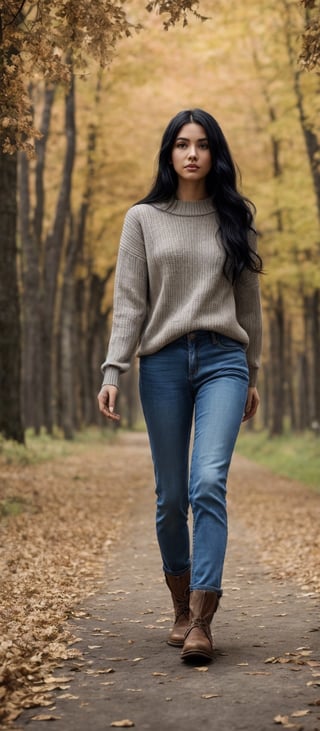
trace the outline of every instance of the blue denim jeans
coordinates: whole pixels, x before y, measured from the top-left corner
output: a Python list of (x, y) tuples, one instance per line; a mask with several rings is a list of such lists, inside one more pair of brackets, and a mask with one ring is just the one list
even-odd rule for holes
[[(148, 431), (155, 473), (157, 502), (156, 517), (157, 535), (165, 573), (180, 576), (191, 567), (191, 590), (198, 589), (222, 593), (221, 585), (227, 538), (226, 484), (229, 466), (244, 411), (248, 386), (248, 370), (244, 346), (228, 337), (207, 331), (197, 331), (181, 337), (154, 354), (140, 357), (140, 396)], [(193, 515), (193, 531), (191, 548), (188, 527), (189, 504)], [(194, 428), (191, 463), (189, 469), (189, 453), (193, 416)]]

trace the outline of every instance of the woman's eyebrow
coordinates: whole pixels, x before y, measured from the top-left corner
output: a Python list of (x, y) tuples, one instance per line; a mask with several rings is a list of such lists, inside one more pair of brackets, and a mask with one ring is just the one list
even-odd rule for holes
[[(191, 139), (187, 138), (179, 136), (179, 137), (176, 138), (176, 141), (184, 141), (189, 142), (190, 140)], [(208, 138), (206, 137), (202, 138), (200, 138), (197, 140), (195, 141), (199, 142), (208, 141)]]

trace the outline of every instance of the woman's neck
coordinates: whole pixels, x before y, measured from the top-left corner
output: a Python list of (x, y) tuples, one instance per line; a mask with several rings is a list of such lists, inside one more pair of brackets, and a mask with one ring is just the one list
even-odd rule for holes
[(194, 182), (187, 182), (183, 181), (179, 182), (176, 194), (177, 199), (183, 201), (194, 201), (205, 200), (208, 196), (205, 185), (204, 185), (203, 181), (199, 181), (198, 185), (196, 181)]

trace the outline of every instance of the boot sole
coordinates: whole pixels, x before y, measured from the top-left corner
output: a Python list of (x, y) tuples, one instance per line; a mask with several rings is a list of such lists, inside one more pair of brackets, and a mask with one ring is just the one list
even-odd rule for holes
[(184, 641), (185, 640), (177, 641), (173, 641), (169, 639), (168, 638), (167, 643), (169, 646), (178, 647), (183, 647)]
[(211, 653), (207, 653), (198, 651), (189, 650), (191, 651), (186, 651), (185, 653), (181, 653), (181, 656), (182, 660), (204, 660), (202, 659), (209, 660), (213, 660), (215, 654)]

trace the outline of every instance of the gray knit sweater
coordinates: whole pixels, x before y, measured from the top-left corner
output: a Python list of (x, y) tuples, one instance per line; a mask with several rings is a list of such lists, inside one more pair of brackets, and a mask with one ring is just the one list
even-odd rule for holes
[(152, 354), (182, 335), (195, 330), (213, 331), (230, 337), (245, 344), (249, 369), (250, 385), (255, 385), (261, 348), (261, 312), (258, 275), (245, 269), (234, 287), (223, 274), (225, 255), (219, 235), (219, 221), (210, 199), (189, 202), (177, 200), (172, 203), (140, 204), (130, 208), (125, 217), (117, 262), (115, 279), (113, 324), (106, 361), (102, 364), (103, 384), (119, 385), (119, 375), (127, 370), (135, 352), (138, 356)]

